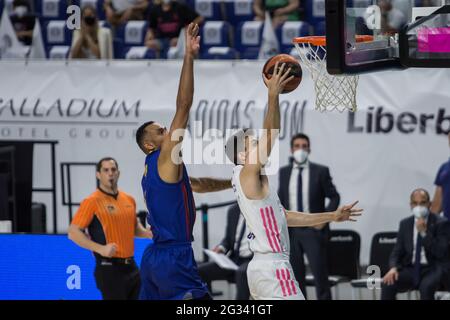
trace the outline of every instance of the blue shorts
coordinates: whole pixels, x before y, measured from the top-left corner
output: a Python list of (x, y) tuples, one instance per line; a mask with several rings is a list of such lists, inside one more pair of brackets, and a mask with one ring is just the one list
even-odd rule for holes
[(203, 298), (209, 294), (207, 287), (200, 278), (197, 268), (191, 243), (182, 243), (178, 244), (153, 244), (148, 246), (143, 255), (140, 268), (141, 276), (141, 283), (140, 300), (180, 300), (199, 299)]

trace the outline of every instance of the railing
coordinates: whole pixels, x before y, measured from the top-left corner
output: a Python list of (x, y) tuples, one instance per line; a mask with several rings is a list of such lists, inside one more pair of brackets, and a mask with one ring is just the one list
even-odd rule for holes
[[(202, 213), (202, 242), (203, 248), (209, 248), (209, 242), (208, 221), (208, 210), (210, 209), (214, 209), (232, 205), (238, 203), (235, 201), (229, 201), (227, 202), (223, 202), (210, 205), (206, 204), (202, 204), (198, 207), (196, 207), (196, 211), (201, 211)], [(203, 261), (207, 261), (209, 260), (207, 255), (203, 251)]]
[[(61, 175), (62, 195), (62, 199), (63, 205), (68, 206), (68, 210), (69, 222), (70, 223), (72, 219), (72, 210), (73, 206), (78, 206), (81, 204), (76, 202), (72, 202), (71, 174), (71, 167), (76, 166), (93, 166), (95, 169), (96, 163), (94, 162), (60, 162)], [(67, 180), (67, 202), (66, 199), (66, 178)], [(98, 187), (98, 179), (97, 182)]]
[(53, 233), (56, 234), (57, 232), (57, 213), (56, 190), (56, 170), (55, 147), (58, 141), (30, 141), (34, 144), (49, 144), (51, 149), (51, 187), (47, 188), (32, 188), (32, 192), (51, 193), (52, 197), (53, 225)]

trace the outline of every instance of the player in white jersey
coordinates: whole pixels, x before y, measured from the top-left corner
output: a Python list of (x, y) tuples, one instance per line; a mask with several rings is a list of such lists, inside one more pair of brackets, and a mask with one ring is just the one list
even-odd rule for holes
[(290, 70), (284, 71), (284, 63), (280, 69), (277, 62), (273, 76), (269, 79), (263, 79), (268, 87), (269, 97), (268, 110), (264, 120), (264, 131), (258, 141), (252, 130), (240, 130), (227, 140), (226, 151), (227, 155), (236, 165), (233, 171), (232, 184), (241, 211), (244, 216), (250, 232), (250, 246), (255, 255), (248, 266), (247, 273), (251, 297), (256, 300), (277, 299), (304, 300), (304, 297), (293, 274), (292, 268), (289, 261), (289, 240), (288, 227), (299, 227), (312, 226), (333, 221), (354, 221), (353, 217), (360, 215), (361, 209), (353, 209), (357, 202), (340, 208), (334, 212), (310, 214), (285, 210), (281, 205), (277, 194), (270, 189), (267, 176), (262, 174), (261, 170), (266, 162), (280, 127), (280, 116), (278, 98), (285, 85), (291, 78), (289, 76)]

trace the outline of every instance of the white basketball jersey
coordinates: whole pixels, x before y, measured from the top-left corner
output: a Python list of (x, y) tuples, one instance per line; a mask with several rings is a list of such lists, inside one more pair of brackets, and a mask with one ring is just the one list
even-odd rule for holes
[(255, 253), (283, 253), (283, 255), (289, 255), (289, 237), (286, 216), (283, 208), (280, 202), (278, 195), (269, 188), (269, 194), (265, 199), (259, 200), (251, 200), (246, 197), (241, 187), (240, 180), (240, 173), (243, 167), (242, 165), (238, 165), (233, 169), (232, 183), (234, 192), (236, 196), (241, 211), (246, 221), (248, 227), (251, 233), (249, 236), (251, 250)]

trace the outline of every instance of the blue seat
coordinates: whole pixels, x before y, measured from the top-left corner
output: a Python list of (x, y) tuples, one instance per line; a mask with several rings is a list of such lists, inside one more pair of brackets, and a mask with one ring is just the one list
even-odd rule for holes
[(106, 16), (105, 17), (105, 12), (103, 6), (104, 0), (73, 0), (73, 4), (80, 6), (80, 8), (83, 8), (83, 6), (89, 4), (93, 6), (96, 9), (98, 18), (100, 20), (105, 20)]
[(307, 22), (301, 21), (287, 21), (277, 28), (276, 31), (277, 38), (279, 39), (280, 49), (281, 53), (290, 53), (293, 47), (292, 39), (296, 37), (306, 36), (311, 34), (310, 26)]
[(113, 40), (113, 45), (114, 59), (124, 59), (125, 57), (125, 50), (124, 46), (123, 39), (122, 39), (115, 37)]
[(205, 21), (212, 20), (223, 20), (223, 17), (221, 7), (221, 3), (217, 0), (195, 0), (195, 11), (203, 17), (204, 17)]
[(53, 20), (66, 20), (67, 16), (66, 10), (67, 10), (67, 0), (35, 0), (35, 11), (40, 18), (42, 24), (48, 21)]
[(51, 48), (55, 46), (71, 46), (72, 37), (73, 31), (68, 29), (66, 25), (66, 20), (54, 20), (48, 22), (44, 24), (43, 33), (43, 38), (46, 49), (48, 54), (49, 54)]
[(323, 36), (326, 35), (326, 25), (325, 21), (319, 21), (314, 27), (314, 34), (319, 36)]
[(230, 0), (225, 3), (225, 8), (226, 20), (233, 25), (237, 25), (242, 22), (249, 21), (254, 19), (253, 4), (253, 0)]
[(325, 0), (306, 0), (305, 3), (305, 18), (308, 23), (314, 27), (314, 30), (318, 24), (325, 21)]
[(147, 21), (128, 21), (126, 24), (118, 26), (116, 30), (116, 37), (123, 40), (123, 44), (127, 47), (136, 46), (140, 46), (144, 45), (145, 36), (147, 31), (148, 23)]
[(223, 60), (230, 60), (237, 59), (239, 55), (237, 51), (233, 48), (229, 47), (212, 47), (208, 49), (208, 51), (201, 55), (201, 59), (205, 59), (216, 60), (216, 59)]
[(180, 3), (183, 3), (192, 9), (195, 10), (195, 0), (179, 0)]
[(236, 29), (235, 34), (235, 47), (240, 53), (241, 59), (257, 59), (262, 39), (263, 23), (262, 21), (245, 21), (247, 22), (240, 23)]
[(207, 52), (210, 47), (226, 47), (230, 46), (230, 26), (227, 22), (223, 21), (206, 21), (201, 30), (201, 48), (202, 52)]
[(155, 59), (156, 57), (156, 53), (155, 51), (144, 46), (134, 46), (125, 49), (125, 58), (130, 60), (131, 59)]
[(49, 59), (53, 60), (66, 59), (68, 58), (70, 51), (70, 46), (62, 46), (56, 45), (58, 46), (50, 46), (48, 51), (49, 51), (48, 55)]

